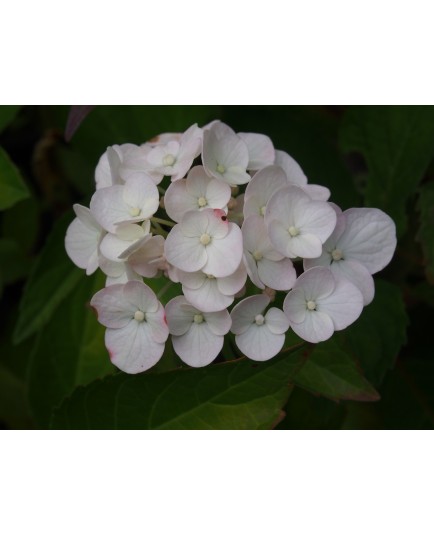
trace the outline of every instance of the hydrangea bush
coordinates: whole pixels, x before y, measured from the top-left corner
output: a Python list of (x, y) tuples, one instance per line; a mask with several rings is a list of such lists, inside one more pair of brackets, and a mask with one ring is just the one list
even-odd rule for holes
[[(226, 124), (215, 121), (201, 128), (194, 124), (183, 133), (164, 133), (141, 145), (126, 144), (109, 147), (100, 159), (95, 172), (96, 189), (88, 207), (73, 205), (76, 217), (67, 230), (65, 245), (69, 258), (89, 275), (99, 268), (106, 276), (106, 286), (93, 296), (91, 304), (97, 312), (99, 322), (106, 327), (105, 342), (112, 361), (120, 370), (133, 374), (148, 370), (161, 359), (170, 336), (176, 353), (190, 367), (203, 367), (214, 361), (221, 351), (227, 334), (231, 332), (241, 353), (252, 360), (263, 361), (273, 358), (282, 350), (288, 329), (310, 343), (325, 341), (357, 320), (365, 306), (373, 300), (375, 290), (373, 276), (390, 262), (396, 246), (395, 224), (388, 215), (376, 208), (353, 208), (343, 211), (329, 199), (332, 194), (327, 188), (309, 183), (302, 169), (290, 155), (274, 148), (271, 138), (259, 133), (236, 133)], [(183, 293), (163, 304), (146, 282), (155, 277), (167, 277), (167, 285), (180, 282)], [(283, 309), (273, 306), (277, 293), (284, 293)]]

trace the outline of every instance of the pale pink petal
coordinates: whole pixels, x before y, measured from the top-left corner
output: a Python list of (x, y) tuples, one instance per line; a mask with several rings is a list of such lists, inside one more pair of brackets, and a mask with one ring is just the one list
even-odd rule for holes
[(268, 328), (266, 324), (259, 326), (253, 323), (246, 331), (240, 334), (236, 335), (235, 340), (236, 344), (243, 354), (249, 358), (256, 361), (265, 361), (272, 358), (279, 353), (283, 346), (285, 339), (285, 335), (273, 334)]
[(205, 313), (224, 310), (234, 302), (234, 296), (228, 296), (220, 292), (218, 286), (217, 279), (211, 279), (205, 278), (202, 287), (195, 289), (189, 288), (184, 285), (182, 287), (183, 292), (188, 301), (194, 306)]
[(334, 290), (330, 295), (317, 300), (317, 311), (326, 313), (332, 319), (335, 331), (344, 329), (355, 321), (360, 315), (363, 309), (363, 297), (359, 289), (347, 280), (343, 278), (338, 278), (336, 282), (336, 286)]
[(283, 334), (287, 332), (289, 328), (289, 320), (285, 313), (279, 309), (273, 307), (268, 310), (265, 316), (265, 323), (269, 330), (274, 334)]
[(211, 180), (209, 176), (206, 173), (204, 167), (199, 165), (192, 168), (189, 173), (186, 180), (186, 187), (188, 194), (194, 197), (206, 197), (207, 188)]
[(91, 228), (84, 224), (79, 218), (75, 218), (68, 227), (65, 238), (65, 248), (72, 261), (79, 267), (85, 269), (88, 275), (92, 274), (98, 267), (98, 245), (103, 232), (97, 228)]
[(252, 254), (246, 251), (243, 256), (243, 260), (249, 277), (254, 285), (261, 289), (265, 289), (265, 284), (261, 280), (259, 276), (258, 269), (258, 265), (257, 261), (253, 258)]
[[(136, 208), (141, 210), (137, 217), (140, 217), (142, 220), (150, 218), (157, 210), (159, 206), (159, 193), (157, 187), (151, 178), (145, 173), (136, 172), (133, 176), (130, 177), (124, 187), (123, 199), (128, 208)], [(129, 219), (131, 218), (131, 214), (129, 214)]]
[(320, 185), (311, 184), (307, 184), (301, 187), (309, 196), (312, 200), (323, 201), (327, 201), (330, 197), (331, 193), (329, 189), (325, 187)]
[(297, 277), (296, 272), (290, 259), (283, 259), (279, 261), (273, 261), (263, 257), (258, 263), (258, 274), (261, 281), (267, 286), (275, 290), (289, 290), (294, 284)]
[[(98, 189), (92, 197), (90, 204), (90, 209), (95, 218), (98, 222), (105, 230), (114, 234), (116, 233), (116, 224), (123, 221), (131, 219), (131, 217), (124, 202), (123, 195), (124, 185), (115, 185), (110, 187)], [(133, 217), (131, 221), (140, 221), (140, 219), (134, 219)]]
[(226, 309), (214, 312), (204, 312), (204, 318), (210, 329), (214, 334), (222, 336), (229, 332), (232, 322), (230, 315)]
[(229, 222), (229, 232), (223, 239), (213, 239), (206, 248), (207, 260), (203, 267), (200, 267), (205, 273), (214, 275), (216, 277), (224, 277), (233, 274), (237, 269), (241, 262), (243, 253), (242, 242), (242, 234), (240, 228), (235, 224)]
[(169, 331), (166, 320), (165, 311), (161, 303), (158, 303), (158, 307), (157, 311), (153, 312), (146, 312), (146, 323), (150, 326), (151, 330), (151, 336), (154, 342), (159, 343), (165, 343), (169, 335)]
[(231, 332), (237, 335), (243, 333), (254, 323), (256, 315), (262, 314), (270, 302), (269, 297), (263, 294), (250, 296), (240, 302), (232, 309), (231, 313), (232, 323)]
[(165, 345), (155, 342), (152, 337), (152, 328), (145, 322), (138, 322), (132, 319), (127, 325), (119, 329), (106, 329), (105, 341), (112, 362), (116, 367), (125, 372), (131, 374), (139, 373), (149, 369), (155, 365), (160, 359), (164, 351)]
[(262, 134), (252, 133), (244, 133), (240, 132), (238, 135), (246, 144), (248, 149), (249, 159), (247, 169), (252, 170), (258, 170), (274, 163), (275, 153), (272, 141), (268, 136)]
[(169, 217), (176, 222), (180, 222), (184, 214), (189, 211), (199, 210), (197, 199), (187, 191), (186, 180), (180, 180), (170, 184), (164, 196), (164, 203), (165, 209)]
[(223, 347), (224, 337), (216, 335), (211, 331), (208, 325), (204, 322), (200, 324), (193, 322), (189, 330), (181, 336), (172, 336), (172, 341), (174, 350), (179, 357), (187, 364), (192, 367), (202, 367), (211, 363), (217, 356)]
[(305, 318), (307, 310), (307, 303), (304, 292), (302, 288), (295, 288), (289, 292), (285, 298), (283, 305), (283, 309), (290, 322), (299, 324), (303, 322)]
[(284, 151), (276, 150), (275, 153), (275, 159), (274, 164), (278, 166), (282, 167), (285, 172), (287, 179), (288, 183), (293, 184), (297, 186), (303, 186), (307, 184), (307, 178), (299, 165), (295, 160)]
[(330, 295), (334, 290), (336, 283), (334, 276), (328, 268), (322, 267), (315, 267), (306, 271), (299, 276), (293, 288), (301, 288), (304, 292), (306, 302), (311, 300), (313, 301)]
[(343, 213), (346, 219), (346, 228), (339, 240), (339, 247), (344, 253), (344, 258), (350, 258), (361, 263), (373, 274), (383, 269), (390, 261), (394, 253), (396, 246), (396, 228), (392, 219), (386, 214), (379, 209), (371, 208), (352, 208)]
[(180, 282), (186, 287), (193, 290), (196, 290), (203, 286), (207, 278), (207, 274), (201, 271), (191, 272), (185, 272), (181, 270), (178, 270), (178, 277)]
[(241, 290), (245, 283), (247, 278), (246, 270), (243, 263), (240, 264), (236, 271), (232, 274), (226, 277), (218, 278), (217, 281), (217, 285), (220, 292), (228, 296), (232, 296), (236, 294)]
[(272, 165), (260, 170), (256, 173), (247, 186), (245, 194), (244, 211), (245, 218), (252, 214), (264, 216), (265, 208), (268, 202), (275, 192), (288, 185), (287, 183), (284, 171), (280, 167)]
[(118, 284), (103, 288), (92, 297), (90, 304), (97, 312), (99, 322), (106, 327), (111, 328), (121, 328), (125, 326), (134, 318), (134, 314), (137, 310), (136, 306), (130, 302), (124, 294), (124, 285)]
[(312, 201), (302, 207), (295, 207), (295, 227), (299, 228), (301, 234), (311, 234), (317, 236), (323, 244), (332, 233), (336, 225), (337, 218), (334, 210), (327, 202), (317, 201)]
[(140, 248), (133, 253), (128, 259), (128, 263), (133, 269), (136, 272), (144, 277), (152, 278), (156, 275), (159, 269), (161, 259), (164, 253), (164, 239), (161, 235), (153, 236), (148, 235)]
[(187, 306), (188, 303), (184, 296), (177, 296), (168, 302), (165, 307), (166, 316), (169, 332), (173, 335), (179, 336), (185, 334), (191, 327), (196, 309)]
[(184, 271), (194, 272), (203, 269), (207, 261), (207, 254), (206, 247), (201, 244), (198, 237), (189, 237), (184, 235), (181, 229), (181, 223), (172, 228), (166, 239), (164, 249), (166, 258), (169, 263)]
[(231, 197), (231, 189), (229, 184), (223, 182), (216, 179), (212, 179), (209, 183), (206, 190), (206, 198), (208, 202), (208, 206), (211, 208), (224, 209), (227, 205)]
[(348, 260), (342, 260), (337, 262), (333, 262), (329, 267), (336, 278), (343, 277), (350, 281), (352, 283), (361, 291), (365, 306), (372, 302), (375, 293), (375, 289), (373, 277), (365, 266), (356, 261), (350, 259)]
[(145, 312), (155, 313), (160, 305), (155, 294), (152, 289), (142, 282), (138, 281), (130, 281), (123, 286), (124, 298), (138, 310)]
[(333, 335), (334, 329), (334, 324), (330, 317), (325, 313), (313, 310), (315, 311), (307, 311), (303, 322), (299, 323), (295, 323), (291, 322), (291, 327), (296, 334), (305, 340), (312, 343), (316, 343), (327, 340)]

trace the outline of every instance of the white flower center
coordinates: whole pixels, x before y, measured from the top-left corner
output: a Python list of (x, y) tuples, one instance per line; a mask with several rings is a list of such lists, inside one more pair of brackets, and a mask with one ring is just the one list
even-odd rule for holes
[(299, 234), (299, 230), (295, 227), (294, 226), (290, 226), (288, 229), (288, 233), (289, 233), (291, 237), (294, 237), (298, 235)]
[(263, 315), (261, 314), (259, 314), (255, 316), (255, 321), (256, 325), (260, 326), (264, 324), (265, 320)]
[(333, 250), (331, 254), (333, 261), (338, 261), (342, 259), (343, 257), (343, 253), (339, 248), (338, 250), (337, 248)]
[(163, 165), (166, 166), (173, 166), (173, 165), (175, 162), (175, 156), (171, 154), (166, 154), (163, 158)]
[(139, 310), (137, 310), (134, 314), (134, 319), (138, 322), (143, 322), (145, 319), (145, 314), (143, 311)]
[(204, 321), (204, 318), (202, 314), (195, 314), (193, 319), (195, 323), (200, 324)]
[(263, 255), (259, 250), (255, 250), (252, 255), (253, 255), (253, 257), (256, 261), (260, 261), (263, 257)]
[(211, 242), (211, 238), (209, 234), (207, 233), (205, 233), (201, 235), (200, 239), (200, 243), (205, 246), (209, 244)]
[(260, 210), (260, 215), (263, 216), (265, 215), (266, 207), (265, 205), (261, 207)]
[(197, 201), (199, 207), (205, 207), (208, 203), (207, 199), (204, 197), (199, 197)]
[(316, 305), (315, 301), (309, 300), (306, 304), (308, 310), (312, 311), (316, 309)]
[(216, 170), (217, 172), (221, 174), (225, 173), (226, 169), (222, 164), (218, 164)]
[(140, 215), (141, 209), (137, 207), (131, 207), (129, 210), (129, 214), (133, 217), (136, 217)]

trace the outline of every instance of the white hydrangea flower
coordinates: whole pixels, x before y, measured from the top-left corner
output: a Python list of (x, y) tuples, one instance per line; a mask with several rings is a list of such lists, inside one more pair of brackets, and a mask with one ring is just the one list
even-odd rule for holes
[(241, 132), (237, 134), (245, 143), (248, 149), (249, 159), (247, 166), (247, 170), (259, 170), (274, 163), (275, 157), (275, 152), (273, 144), (270, 138), (265, 135), (257, 133), (247, 133)]
[(74, 204), (73, 208), (77, 217), (72, 221), (67, 230), (65, 238), (65, 248), (72, 261), (79, 267), (85, 269), (87, 275), (91, 275), (98, 267), (98, 257), (99, 245), (105, 233), (88, 208), (78, 204)]
[(116, 184), (122, 184), (139, 172), (146, 172), (151, 178), (155, 184), (159, 184), (165, 175), (154, 170), (152, 165), (148, 162), (147, 157), (151, 147), (144, 145), (140, 146), (128, 144), (110, 146), (100, 158), (95, 171), (95, 175), (96, 189), (112, 186)]
[(235, 295), (243, 288), (247, 277), (247, 272), (242, 262), (235, 272), (229, 276), (216, 278), (215, 276), (199, 271), (190, 273), (179, 270), (178, 275), (179, 279), (182, 284), (182, 290), (187, 300), (194, 306), (201, 309), (204, 312), (213, 312), (225, 309), (233, 303)]
[(123, 285), (112, 285), (101, 290), (94, 295), (90, 305), (96, 309), (99, 322), (106, 327), (105, 342), (113, 364), (123, 371), (132, 374), (138, 373), (147, 370), (156, 364), (163, 354), (165, 345), (169, 332), (165, 319), (164, 309), (152, 290), (142, 282), (131, 281)]
[(280, 253), (276, 251), (269, 240), (263, 217), (259, 215), (252, 215), (246, 218), (242, 227), (244, 254), (244, 258), (249, 276), (253, 283), (258, 287), (263, 289), (267, 286), (275, 290), (289, 290), (293, 285), (297, 276), (291, 260), (285, 257)]
[(195, 166), (190, 171), (186, 179), (182, 179), (172, 183), (167, 190), (164, 197), (164, 206), (167, 213), (175, 222), (179, 222), (187, 211), (194, 210), (202, 210), (205, 208), (210, 208), (225, 209), (231, 197), (231, 189), (229, 185), (219, 180), (211, 178), (206, 174), (203, 166)]
[(244, 184), (250, 181), (250, 175), (246, 172), (249, 161), (249, 153), (246, 143), (230, 129), (226, 129), (224, 124), (220, 123), (216, 123), (208, 130), (204, 130), (203, 137), (203, 141), (202, 160), (206, 173), (210, 176), (228, 183), (232, 185), (237, 185)]
[(314, 201), (302, 190), (295, 186), (288, 186), (276, 192), (271, 198), (267, 205), (265, 220), (270, 240), (276, 250), (286, 257), (295, 258), (295, 257), (310, 258), (319, 257), (322, 252), (322, 245), (332, 233), (336, 224), (336, 214), (334, 210), (327, 202), (319, 201)]
[(160, 270), (166, 269), (165, 263), (163, 258), (164, 252), (164, 238), (159, 235), (154, 236), (148, 235), (139, 246), (128, 258), (128, 263), (135, 273), (147, 278), (152, 278), (156, 276)]
[(223, 210), (215, 209), (205, 209), (201, 211), (191, 211), (184, 214), (182, 221), (174, 226), (166, 238), (165, 247), (165, 256), (168, 262), (177, 268), (186, 272), (195, 272), (201, 270), (216, 277), (225, 277), (234, 273), (240, 264), (242, 256), (242, 236), (240, 228), (235, 224), (227, 221), (227, 216)]
[(254, 215), (264, 216), (266, 211), (267, 204), (271, 197), (280, 189), (288, 185), (285, 173), (281, 167), (272, 165), (274, 166), (268, 166), (262, 169), (255, 174), (249, 183), (246, 188), (244, 200), (244, 218)]
[(342, 330), (354, 322), (361, 314), (363, 307), (363, 296), (357, 287), (344, 278), (335, 278), (331, 270), (325, 267), (314, 267), (300, 275), (293, 287), (284, 300), (283, 308), (295, 333), (308, 342), (315, 343), (329, 339), (335, 331)]
[(279, 353), (283, 346), (285, 339), (285, 334), (289, 327), (289, 321), (286, 315), (280, 310), (274, 307), (269, 309), (264, 316), (265, 308), (270, 304), (270, 298), (264, 294), (247, 297), (237, 304), (233, 309), (231, 313), (232, 325), (231, 331), (236, 335), (235, 340), (236, 344), (243, 354), (255, 361), (265, 361), (273, 357)]
[(158, 210), (159, 204), (159, 194), (158, 189), (150, 177), (143, 173), (134, 175), (124, 185), (115, 185), (110, 187), (98, 189), (91, 198), (90, 208), (96, 219), (104, 229), (111, 233), (116, 233), (118, 224), (139, 222), (148, 219)]
[(211, 363), (217, 356), (223, 347), (224, 337), (231, 327), (231, 318), (227, 310), (215, 312), (204, 312), (194, 307), (181, 295), (169, 301), (166, 306), (166, 318), (172, 338), (173, 348), (178, 356), (191, 367), (202, 367)]
[(281, 167), (285, 172), (287, 179), (287, 183), (300, 187), (304, 191), (314, 200), (323, 201), (327, 201), (330, 196), (330, 190), (324, 186), (312, 184), (308, 184), (308, 179), (297, 162), (289, 155), (283, 151), (275, 150), (275, 159), (274, 164)]
[(187, 173), (192, 164), (194, 159), (199, 155), (202, 141), (202, 130), (195, 123), (184, 132), (179, 140), (171, 138), (167, 143), (159, 143), (149, 151), (147, 158), (148, 162), (153, 166), (154, 170), (170, 177), (172, 181), (176, 181), (184, 177)]
[(305, 259), (304, 264), (305, 270), (314, 266), (328, 266), (335, 275), (345, 277), (359, 288), (363, 295), (365, 305), (369, 304), (373, 299), (375, 291), (372, 275), (381, 270), (391, 261), (397, 244), (395, 224), (391, 218), (381, 210), (374, 208), (351, 208), (342, 213), (339, 208), (335, 206), (338, 215), (336, 229), (324, 244), (321, 256), (315, 259)]

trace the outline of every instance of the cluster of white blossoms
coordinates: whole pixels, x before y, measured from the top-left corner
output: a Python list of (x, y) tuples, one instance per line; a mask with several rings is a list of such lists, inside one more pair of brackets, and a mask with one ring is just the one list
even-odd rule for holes
[[(304, 340), (314, 343), (326, 340), (355, 321), (374, 296), (373, 275), (390, 262), (396, 246), (395, 226), (391, 218), (378, 209), (354, 208), (344, 211), (329, 201), (330, 191), (325, 187), (310, 184), (297, 162), (283, 151), (276, 150), (268, 136), (254, 133), (237, 133), (219, 120), (200, 128), (194, 124), (184, 133), (167, 133), (139, 146), (131, 144), (109, 147), (100, 159), (95, 172), (96, 190), (88, 208), (74, 204), (76, 217), (67, 230), (65, 242), (67, 252), (74, 263), (91, 274), (99, 267), (107, 277), (105, 288), (96, 293), (91, 302), (106, 330), (106, 345), (113, 363), (124, 372), (137, 373), (149, 369), (161, 358), (170, 334), (175, 352), (188, 366), (199, 367), (210, 364), (222, 350), (225, 335), (231, 332), (240, 351), (255, 361), (266, 361), (281, 352), (286, 332), (291, 329)], [(182, 286), (182, 294), (163, 305), (143, 279), (163, 277)], [(286, 292), (282, 309), (270, 306), (279, 291)]]

